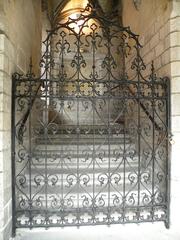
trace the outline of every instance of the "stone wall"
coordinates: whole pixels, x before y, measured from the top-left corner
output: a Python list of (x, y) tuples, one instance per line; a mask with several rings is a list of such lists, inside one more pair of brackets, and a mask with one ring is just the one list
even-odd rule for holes
[(170, 38), (169, 34), (170, 30), (170, 22), (169, 20), (172, 9), (172, 1), (166, 0), (151, 0), (141, 1), (141, 3), (138, 10), (136, 10), (133, 4), (133, 1), (129, 0), (123, 0), (123, 26), (130, 26), (131, 30), (136, 34), (140, 35), (139, 40), (143, 47), (141, 50), (141, 55), (147, 67), (147, 71), (143, 74), (146, 76), (150, 70), (150, 67), (152, 60), (154, 61), (155, 69), (158, 74), (162, 76), (163, 75), (170, 76)]
[(171, 217), (172, 225), (178, 225), (180, 209), (180, 170), (179, 172), (180, 167), (180, 163), (179, 159), (180, 153), (180, 0), (173, 0), (173, 9), (169, 20), (170, 26), (170, 31), (169, 35), (170, 41), (170, 56), (171, 78), (171, 112), (172, 132), (173, 136), (172, 143), (171, 170)]
[[(123, 0), (123, 26), (130, 26), (132, 31), (140, 35), (140, 42), (143, 46), (141, 51), (141, 55), (148, 69), (144, 72), (144, 76), (147, 76), (150, 70), (152, 60), (154, 61), (155, 69), (157, 76), (161, 77), (168, 76), (171, 80), (171, 110), (172, 132), (173, 136), (172, 145), (171, 168), (171, 189), (170, 220), (170, 230), (168, 231), (169, 239), (180, 239), (180, 232), (178, 229), (178, 212), (180, 212), (179, 201), (180, 203), (180, 193), (179, 189), (180, 181), (179, 161), (180, 149), (180, 76), (180, 0), (151, 0), (141, 1), (138, 10), (133, 6), (133, 1), (129, 0)], [(161, 235), (164, 240), (167, 232), (164, 230)], [(148, 239), (152, 239), (150, 235)]]
[[(9, 238), (11, 234), (12, 218), (12, 198), (11, 187), (12, 189), (11, 180), (11, 91), (12, 73), (16, 71), (24, 73), (27, 71), (29, 63), (30, 56), (32, 56), (34, 65), (39, 61), (41, 42), (41, 1), (31, 0), (16, 0), (18, 1), (10, 0), (1, 0), (0, 3), (0, 240)], [(33, 71), (38, 72), (39, 68), (35, 68)]]

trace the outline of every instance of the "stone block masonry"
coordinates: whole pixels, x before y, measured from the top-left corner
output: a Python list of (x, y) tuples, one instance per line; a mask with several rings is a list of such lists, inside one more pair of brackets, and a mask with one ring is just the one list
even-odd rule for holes
[(172, 224), (176, 224), (172, 220), (177, 221), (178, 217), (178, 212), (180, 212), (180, 208), (179, 204), (180, 200), (180, 193), (179, 189), (180, 181), (180, 172), (176, 170), (180, 168), (179, 156), (180, 152), (180, 128), (179, 124), (180, 116), (180, 1), (173, 1), (173, 7), (170, 18), (170, 46), (171, 52), (170, 50), (171, 78), (171, 90), (172, 108), (171, 115), (172, 125), (173, 143), (172, 148), (171, 181), (171, 214)]
[[(1, 0), (0, 3), (0, 240), (7, 240), (11, 237), (12, 229), (12, 193), (11, 156), (11, 98), (12, 74), (16, 71), (26, 73), (29, 63), (30, 56), (32, 56), (34, 62), (38, 62), (40, 57), (41, 41), (41, 1), (25, 0), (11, 1)], [(39, 71), (37, 68), (35, 71)]]
[[(10, 154), (11, 134), (11, 85), (9, 67), (9, 60), (7, 54), (9, 53), (5, 53), (6, 47), (6, 42), (7, 38), (3, 32), (0, 35), (0, 159), (1, 163), (0, 176), (0, 239), (4, 239), (5, 233), (8, 237), (7, 231), (11, 228), (11, 220), (12, 218), (10, 209), (12, 208), (11, 185), (11, 158)], [(9, 157), (5, 153), (9, 152)]]
[[(171, 172), (169, 173), (171, 177), (171, 189), (170, 220), (170, 229), (168, 232), (168, 239), (176, 240), (180, 239), (179, 220), (178, 221), (180, 210), (180, 192), (179, 188), (180, 182), (180, 171), (177, 170), (180, 168), (179, 158), (180, 150), (180, 128), (179, 124), (180, 118), (180, 0), (174, 0), (170, 1), (166, 0), (152, 0), (142, 1), (138, 12), (133, 7), (133, 3), (129, 0), (123, 0), (123, 22), (124, 26), (131, 26), (132, 31), (140, 35), (140, 41), (143, 46), (141, 53), (147, 67), (147, 71), (144, 73), (146, 77), (149, 72), (152, 59), (154, 62), (155, 68), (157, 75), (161, 77), (168, 76), (171, 81), (171, 118), (173, 139), (171, 149)], [(164, 229), (161, 233), (160, 239), (166, 239), (167, 233)], [(147, 240), (152, 239), (159, 233), (155, 230), (153, 238), (151, 235), (146, 238)]]

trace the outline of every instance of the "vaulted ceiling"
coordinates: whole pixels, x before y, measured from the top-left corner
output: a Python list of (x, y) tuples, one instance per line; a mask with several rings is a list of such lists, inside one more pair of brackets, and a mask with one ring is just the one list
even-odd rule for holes
[(97, 1), (98, 4), (101, 8), (104, 13), (108, 14), (114, 12), (114, 10), (118, 10), (120, 16), (121, 12), (119, 11), (121, 8), (121, 0), (46, 0), (42, 0), (42, 8), (43, 10), (47, 10), (49, 18), (50, 19), (53, 21), (55, 20), (57, 15), (59, 15), (63, 10), (63, 12), (67, 10), (68, 9), (78, 9), (84, 8), (87, 4), (88, 1), (91, 2), (96, 2)]
[(53, 6), (54, 11), (60, 4), (62, 4), (63, 1), (66, 2), (68, 2), (68, 0), (65, 1), (63, 0), (52, 0)]
[[(51, 0), (53, 8), (54, 13), (55, 12), (60, 8), (62, 9), (67, 3), (71, 3), (72, 6), (77, 7), (82, 7), (80, 6), (85, 7), (83, 6), (84, 2), (87, 2), (87, 0), (86, 1), (84, 0)], [(119, 6), (121, 0), (96, 0), (99, 4), (103, 10), (105, 12), (109, 12), (113, 10), (118, 7), (118, 4)]]

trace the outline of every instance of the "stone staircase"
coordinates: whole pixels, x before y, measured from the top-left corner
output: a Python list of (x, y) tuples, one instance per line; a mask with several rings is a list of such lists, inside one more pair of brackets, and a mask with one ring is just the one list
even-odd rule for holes
[[(130, 197), (133, 195), (137, 197), (137, 188), (136, 183), (138, 171), (138, 159), (135, 153), (135, 146), (128, 134), (123, 132), (119, 133), (111, 132), (111, 134), (99, 134), (95, 131), (91, 131), (87, 134), (83, 133), (79, 134), (74, 133), (68, 134), (58, 132), (55, 134), (50, 133), (46, 135), (42, 133), (37, 137), (32, 150), (31, 166), (26, 169), (24, 173), (27, 179), (26, 184), (31, 187), (31, 194), (33, 210), (47, 210), (51, 212), (58, 211), (63, 208), (66, 213), (71, 214), (77, 212), (88, 212), (95, 208), (100, 209), (116, 208), (122, 204), (123, 197)], [(26, 196), (29, 196), (29, 189), (27, 188)]]

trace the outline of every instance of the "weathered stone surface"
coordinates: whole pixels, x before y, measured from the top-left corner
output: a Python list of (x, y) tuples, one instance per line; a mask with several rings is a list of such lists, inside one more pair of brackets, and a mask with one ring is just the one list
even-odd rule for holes
[[(125, 25), (129, 25), (142, 36), (144, 46), (145, 50), (142, 50), (143, 58), (148, 63), (149, 59), (153, 58), (155, 67), (157, 71), (158, 76), (167, 76), (171, 78), (172, 108), (172, 127), (173, 139), (171, 165), (171, 222), (173, 230), (169, 234), (168, 239), (180, 239), (180, 232), (177, 226), (178, 219), (177, 214), (177, 210), (180, 210), (179, 206), (180, 198), (179, 183), (180, 185), (180, 172), (177, 170), (180, 166), (179, 162), (180, 136), (180, 124), (179, 126), (180, 118), (180, 48), (180, 23), (179, 19), (180, 15), (180, 1), (172, 0), (174, 1), (162, 0), (157, 1), (155, 0), (142, 2), (140, 10), (138, 12), (132, 9), (132, 2), (128, 0), (124, 0), (123, 3), (123, 21)], [(155, 56), (148, 53), (152, 50), (155, 51)], [(166, 235), (162, 234), (160, 239), (166, 239)], [(177, 233), (173, 237), (170, 235), (172, 232)], [(149, 235), (146, 239), (152, 239)]]
[(179, 132), (180, 134), (180, 115), (178, 116), (172, 116), (172, 131), (175, 132)]
[[(6, 94), (6, 95), (10, 94), (11, 84), (11, 77), (8, 75), (9, 74), (3, 71), (0, 71), (0, 93)], [(2, 104), (1, 102), (0, 105)]]
[(180, 93), (176, 93), (178, 94), (172, 94), (172, 115), (175, 116), (180, 115), (180, 106), (179, 108), (180, 104)]
[(152, 49), (156, 46), (157, 46), (159, 42), (159, 39), (160, 35), (159, 37), (159, 32), (155, 33), (155, 34), (150, 41), (150, 49)]
[(176, 46), (180, 46), (180, 32), (171, 32), (170, 35), (171, 47)]
[(180, 16), (180, 9), (179, 0), (173, 0), (172, 2), (173, 6), (172, 7), (171, 18), (178, 17)]
[(12, 203), (11, 200), (12, 196), (11, 191), (11, 84), (12, 80), (11, 79), (12, 73), (17, 70), (21, 72), (26, 72), (29, 62), (30, 55), (32, 56), (35, 62), (39, 61), (41, 45), (41, 1), (25, 0), (11, 1), (2, 0), (0, 3), (0, 239), (4, 240), (8, 240), (11, 234), (11, 222), (12, 214), (11, 207)]
[(0, 71), (3, 71), (7, 73), (9, 72), (9, 61), (8, 56), (4, 53), (0, 53)]
[(174, 61), (176, 62), (172, 62), (171, 65), (171, 73), (173, 77), (177, 77), (180, 76), (180, 66), (179, 68), (180, 62), (178, 61)]
[(159, 41), (158, 45), (155, 47), (155, 53), (156, 57), (159, 57), (165, 50), (165, 46), (164, 41)]
[(0, 108), (0, 112), (4, 112), (9, 113), (11, 112), (11, 96), (8, 95), (4, 93), (0, 93), (0, 103), (1, 101)]
[(161, 56), (160, 56), (155, 59), (154, 60), (154, 65), (156, 70), (160, 69), (162, 65), (161, 58)]
[(180, 44), (179, 42), (179, 46), (173, 47), (171, 49), (171, 61), (179, 61), (180, 57)]
[(180, 76), (176, 76), (178, 77), (172, 77), (171, 85), (171, 89), (172, 93), (179, 93), (180, 91)]
[(163, 66), (169, 63), (170, 61), (170, 50), (169, 49), (165, 51), (164, 51), (161, 56), (161, 62), (162, 66)]
[(178, 17), (171, 18), (170, 21), (170, 26), (171, 32), (180, 31), (180, 16), (176, 16)]

